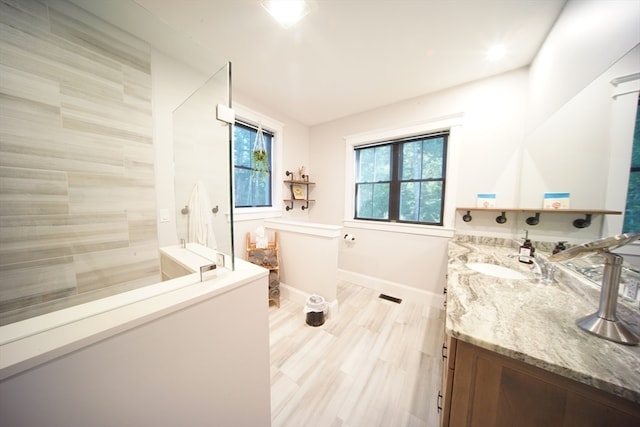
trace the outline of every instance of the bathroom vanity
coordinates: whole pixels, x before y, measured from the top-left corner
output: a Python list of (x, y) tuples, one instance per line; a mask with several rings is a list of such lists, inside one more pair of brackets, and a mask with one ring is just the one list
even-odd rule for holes
[[(593, 312), (598, 308), (599, 289), (561, 266), (557, 266), (554, 283), (543, 282), (531, 266), (521, 263), (511, 255), (517, 252), (517, 242), (500, 239), (464, 236), (457, 236), (449, 245), (445, 338), (443, 346), (443, 388), (440, 399), (443, 426), (640, 426), (640, 347), (624, 345), (609, 341), (583, 331), (576, 324), (577, 319)], [(499, 265), (522, 273), (525, 278), (517, 279), (496, 277), (467, 268), (467, 263), (483, 263)], [(618, 315), (636, 335), (640, 333), (640, 314), (638, 302), (618, 304)]]

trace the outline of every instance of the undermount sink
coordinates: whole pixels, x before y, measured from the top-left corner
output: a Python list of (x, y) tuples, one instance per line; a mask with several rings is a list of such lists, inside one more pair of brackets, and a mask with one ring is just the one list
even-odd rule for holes
[(520, 272), (507, 267), (495, 264), (487, 263), (467, 263), (466, 266), (471, 269), (480, 273), (491, 276), (499, 278), (508, 279), (527, 279), (528, 277), (524, 274)]

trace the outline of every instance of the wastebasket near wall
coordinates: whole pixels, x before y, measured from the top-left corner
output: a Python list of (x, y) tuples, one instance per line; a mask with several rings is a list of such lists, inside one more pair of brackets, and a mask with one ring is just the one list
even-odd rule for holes
[(325, 321), (325, 313), (327, 309), (327, 304), (325, 300), (322, 296), (318, 295), (312, 295), (307, 298), (306, 303), (304, 310), (306, 314), (306, 323), (311, 326), (317, 327), (323, 325)]

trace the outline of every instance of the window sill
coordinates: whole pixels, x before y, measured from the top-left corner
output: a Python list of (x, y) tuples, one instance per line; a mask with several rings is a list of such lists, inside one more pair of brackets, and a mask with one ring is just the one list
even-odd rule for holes
[(394, 223), (360, 220), (343, 220), (343, 226), (345, 227), (359, 229), (363, 229), (406, 234), (421, 235), (435, 237), (450, 238), (454, 237), (455, 229), (441, 226), (418, 225), (414, 224)]

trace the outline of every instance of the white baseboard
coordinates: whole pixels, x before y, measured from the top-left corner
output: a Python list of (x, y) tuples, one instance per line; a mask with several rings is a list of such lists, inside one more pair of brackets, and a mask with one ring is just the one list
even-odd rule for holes
[(398, 283), (350, 271), (339, 269), (338, 274), (339, 279), (367, 288), (395, 297), (430, 305), (441, 309), (444, 305), (444, 294), (440, 293), (435, 293), (415, 288)]
[[(414, 288), (409, 286), (394, 282), (345, 270), (338, 269), (338, 279), (342, 280), (395, 297), (428, 305), (438, 308), (443, 308), (444, 304), (444, 295)], [(296, 288), (285, 284), (281, 282), (280, 287), (281, 296), (304, 307), (306, 304), (307, 298), (311, 295)], [(328, 305), (328, 310), (325, 315), (327, 319), (331, 317), (331, 313), (338, 313), (339, 309), (339, 303), (336, 298), (334, 301), (327, 301)]]

